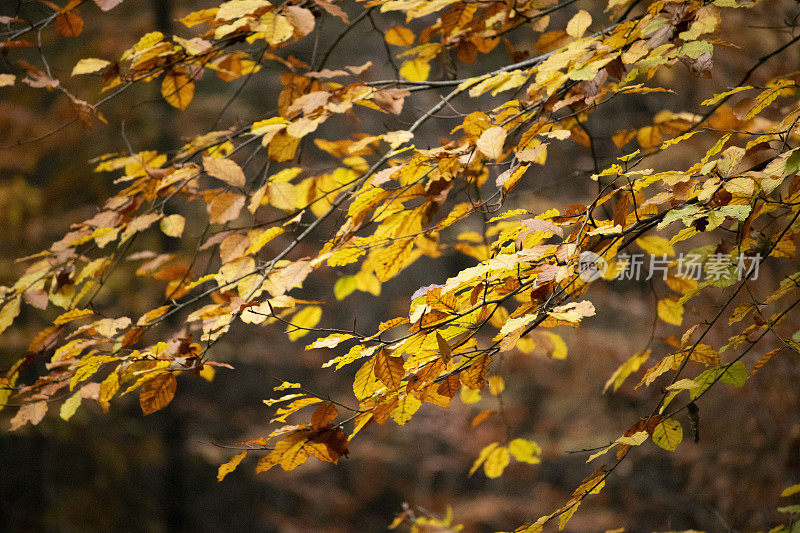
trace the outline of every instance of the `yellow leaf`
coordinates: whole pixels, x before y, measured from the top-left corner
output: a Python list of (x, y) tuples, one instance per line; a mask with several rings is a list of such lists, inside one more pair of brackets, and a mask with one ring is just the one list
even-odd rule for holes
[[(221, 4), (218, 9), (215, 16), (217, 20), (233, 20), (253, 14), (259, 9), (272, 6), (270, 2), (266, 0), (231, 0)], [(204, 14), (211, 10), (205, 10), (196, 13)]]
[(679, 301), (672, 298), (666, 298), (658, 300), (657, 309), (658, 317), (665, 322), (673, 325), (680, 326), (682, 322), (684, 310), (682, 305)]
[[(62, 314), (54, 320), (54, 325), (61, 325), (69, 322), (75, 320), (83, 318), (94, 315), (93, 311), (89, 309), (73, 309)], [(0, 324), (0, 331), (2, 331), (2, 324)]]
[(505, 468), (510, 462), (510, 456), (509, 449), (505, 447), (497, 447), (490, 452), (486, 459), (483, 466), (485, 474), (489, 478), (496, 478), (501, 476)]
[(576, 39), (582, 37), (586, 30), (591, 25), (592, 19), (590, 14), (584, 10), (580, 10), (568, 23), (566, 29), (567, 34)]
[(357, 399), (362, 400), (371, 396), (377, 389), (382, 388), (382, 384), (376, 379), (374, 372), (374, 358), (370, 358), (356, 373), (353, 384), (354, 393)]
[(499, 443), (495, 442), (488, 445), (481, 450), (478, 457), (473, 464), (469, 472), (469, 476), (473, 475), (476, 470), (481, 466), (495, 448), (499, 447)]
[(217, 480), (221, 481), (230, 473), (234, 471), (241, 462), (247, 455), (247, 451), (242, 451), (227, 462), (221, 465), (218, 470)]
[(674, 451), (681, 442), (683, 435), (682, 427), (678, 421), (668, 418), (661, 422), (654, 428), (652, 438), (653, 442), (660, 447), (669, 451)]
[(318, 398), (302, 398), (294, 401), (285, 407), (279, 408), (276, 412), (276, 417), (270, 420), (270, 422), (286, 422), (287, 417), (305, 407), (322, 402), (322, 400)]
[(505, 384), (504, 379), (500, 376), (495, 375), (487, 378), (487, 383), (490, 394), (494, 395), (498, 395), (502, 393), (505, 388)]
[(541, 455), (542, 451), (540, 446), (536, 442), (520, 438), (511, 440), (508, 445), (508, 449), (517, 461), (533, 464), (537, 464), (541, 462)]
[[(11, 325), (14, 319), (20, 314), (21, 295), (8, 301), (0, 309), (0, 334)], [(67, 318), (62, 322), (55, 322), (57, 325), (79, 318), (93, 314), (94, 313), (88, 310), (82, 310), (89, 313), (73, 318)], [(58, 320), (74, 312), (72, 311), (65, 313), (55, 320)]]
[(147, 380), (142, 387), (140, 394), (140, 405), (144, 414), (147, 415), (163, 408), (171, 402), (174, 396), (176, 389), (176, 378), (174, 372), (163, 372)]
[(481, 398), (480, 391), (466, 387), (462, 387), (459, 391), (461, 401), (465, 404), (471, 404), (479, 402)]
[(343, 300), (357, 288), (357, 281), (355, 276), (341, 276), (335, 283), (333, 289), (334, 295), (337, 300)]
[(301, 388), (301, 383), (296, 383), (284, 381), (281, 384), (273, 388), (274, 391), (279, 391), (298, 388)]
[(284, 229), (276, 226), (267, 229), (252, 237), (251, 238), (249, 247), (245, 250), (244, 254), (247, 255), (255, 254), (265, 246), (269, 242), (280, 234), (284, 233)]
[(640, 368), (643, 363), (647, 361), (650, 355), (650, 350), (648, 349), (641, 353), (638, 353), (632, 356), (615, 370), (604, 386), (603, 392), (613, 385), (613, 390), (617, 391), (627, 378), (629, 376)]
[(642, 444), (648, 439), (649, 435), (647, 431), (639, 431), (630, 436), (625, 436), (618, 438), (615, 442), (619, 444), (631, 446), (637, 446)]
[[(322, 310), (320, 306), (307, 306), (293, 316), (291, 320), (291, 324), (287, 327), (287, 332), (289, 340), (294, 341), (308, 334), (310, 328), (313, 328), (320, 321), (322, 314)], [(307, 329), (300, 329), (302, 328), (309, 328)]]
[(95, 72), (105, 67), (111, 63), (107, 60), (92, 58), (83, 58), (77, 63), (73, 69), (71, 74), (72, 76), (91, 73)]
[(398, 402), (397, 406), (392, 411), (390, 415), (395, 422), (399, 425), (404, 425), (420, 407), (422, 402), (412, 394), (405, 394)]
[(354, 337), (352, 336), (354, 335), (337, 333), (333, 333), (325, 337), (320, 338), (305, 347), (306, 350), (324, 348), (333, 348), (337, 346), (342, 342)]
[(68, 421), (76, 411), (80, 404), (82, 400), (81, 391), (77, 391), (64, 402), (61, 407), (59, 415), (63, 420)]
[(232, 186), (237, 187), (244, 187), (246, 181), (242, 169), (233, 161), (229, 159), (203, 156), (203, 166), (207, 174), (219, 179)]
[(167, 73), (164, 78), (161, 85), (161, 93), (165, 100), (175, 108), (183, 110), (189, 105), (194, 95), (195, 87), (191, 78), (182, 70), (178, 69), (174, 69)]
[(16, 76), (12, 74), (0, 74), (0, 87), (9, 86), (14, 85), (14, 84), (16, 80)]
[(795, 494), (800, 493), (800, 484), (796, 484), (786, 488), (781, 492), (780, 496), (783, 497), (787, 497)]
[(503, 147), (506, 137), (506, 132), (501, 126), (494, 126), (486, 130), (481, 134), (476, 143), (477, 149), (488, 158), (493, 159), (497, 159), (502, 155)]
[(674, 256), (674, 249), (667, 238), (656, 236), (645, 236), (636, 239), (636, 243), (645, 251), (649, 254), (655, 256), (666, 256), (670, 257)]
[(550, 339), (554, 346), (552, 353), (549, 355), (554, 359), (565, 359), (567, 356), (567, 346), (565, 342), (561, 336), (555, 333), (547, 331), (541, 332)]
[(160, 228), (165, 235), (172, 237), (180, 237), (184, 231), (185, 223), (185, 218), (177, 213), (163, 218), (160, 222)]
[(215, 7), (192, 12), (180, 19), (179, 19), (185, 26), (190, 27), (213, 20), (219, 9)]
[(270, 11), (262, 15), (260, 23), (254, 30), (262, 33), (266, 41), (273, 46), (281, 43), (291, 38), (294, 30), (288, 18), (273, 11)]
[(304, 434), (298, 432), (277, 443), (276, 447), (270, 454), (270, 456), (274, 455), (279, 465), (286, 471), (290, 471), (304, 462), (308, 457), (308, 452), (305, 447), (308, 442), (308, 437)]
[(430, 70), (430, 66), (428, 62), (418, 58), (417, 58), (404, 62), (399, 71), (400, 75), (409, 80), (409, 81), (420, 82), (426, 81), (429, 75)]
[(296, 186), (288, 182), (270, 182), (267, 188), (267, 192), (270, 204), (279, 209), (286, 211), (291, 211), (295, 209), (298, 203), (298, 194)]
[(385, 39), (387, 43), (396, 46), (410, 46), (415, 41), (415, 34), (409, 29), (402, 26), (396, 26), (385, 32)]

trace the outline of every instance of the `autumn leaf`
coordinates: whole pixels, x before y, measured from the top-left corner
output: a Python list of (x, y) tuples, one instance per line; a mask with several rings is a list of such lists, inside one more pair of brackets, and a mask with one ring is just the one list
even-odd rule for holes
[(74, 76), (96, 72), (110, 65), (109, 61), (101, 59), (90, 58), (86, 58), (78, 61), (78, 62), (73, 69), (71, 75)]
[(494, 126), (484, 131), (477, 140), (476, 145), (478, 150), (489, 159), (497, 159), (503, 154), (503, 147), (506, 137), (506, 132), (501, 126)]
[(428, 62), (418, 58), (416, 58), (404, 62), (400, 68), (399, 72), (401, 76), (411, 81), (418, 82), (422, 82), (427, 80), (430, 72), (430, 66)]
[(167, 406), (172, 400), (176, 391), (177, 381), (174, 373), (170, 372), (163, 372), (147, 380), (142, 387), (140, 393), (140, 405), (144, 414), (147, 415), (157, 411)]
[(401, 385), (405, 372), (402, 358), (389, 355), (386, 350), (381, 350), (374, 356), (374, 368), (375, 376), (385, 385), (391, 390), (397, 390)]
[(571, 37), (578, 38), (582, 37), (587, 28), (591, 25), (592, 19), (591, 15), (584, 10), (580, 10), (577, 14), (573, 16), (567, 24), (566, 31)]
[(386, 31), (384, 37), (388, 44), (396, 46), (410, 46), (415, 41), (415, 34), (409, 29), (402, 26), (395, 26)]
[(227, 475), (235, 470), (241, 462), (247, 455), (247, 451), (243, 451), (233, 457), (227, 462), (219, 466), (217, 477), (217, 480), (221, 482)]
[(160, 228), (165, 235), (172, 237), (179, 238), (183, 233), (185, 223), (185, 219), (182, 215), (174, 214), (161, 219), (160, 224)]
[(245, 177), (241, 168), (233, 161), (229, 159), (203, 156), (203, 166), (205, 170), (209, 175), (219, 179), (232, 186), (237, 187), (244, 187), (245, 183)]
[(678, 300), (671, 298), (667, 298), (663, 299), (660, 299), (657, 304), (657, 313), (659, 318), (664, 322), (678, 326), (680, 326), (683, 320), (683, 313), (684, 311), (683, 306)]
[(293, 316), (287, 328), (287, 333), (290, 341), (294, 341), (308, 334), (310, 329), (314, 327), (320, 320), (322, 316), (322, 308), (319, 306), (307, 306)]
[(191, 101), (194, 95), (195, 87), (191, 77), (186, 74), (183, 70), (175, 69), (167, 73), (164, 77), (161, 86), (161, 94), (168, 103), (174, 107), (181, 110), (185, 109)]
[(66, 11), (59, 13), (55, 20), (56, 27), (60, 34), (65, 37), (77, 37), (82, 33), (84, 25), (83, 19), (77, 14), (70, 11)]
[(683, 432), (680, 423), (673, 419), (668, 418), (660, 422), (653, 431), (652, 439), (654, 443), (660, 447), (669, 451), (674, 451), (680, 443), (683, 436)]

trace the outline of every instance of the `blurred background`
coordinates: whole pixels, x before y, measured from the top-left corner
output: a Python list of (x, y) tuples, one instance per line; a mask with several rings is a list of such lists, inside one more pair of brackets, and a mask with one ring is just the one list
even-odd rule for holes
[[(320, 369), (330, 352), (302, 350), (313, 335), (291, 344), (282, 329), (237, 326), (214, 348), (214, 359), (232, 364), (236, 370), (219, 370), (213, 382), (181, 377), (176, 398), (166, 409), (143, 418), (135, 396), (114, 400), (107, 416), (95, 405), (82, 407), (68, 424), (54, 416), (14, 433), (5, 432), (13, 408), (0, 412), (0, 530), (107, 531), (113, 529), (151, 531), (383, 531), (407, 501), (420, 515), (442, 516), (451, 505), (455, 520), (471, 531), (507, 530), (558, 508), (595, 465), (585, 465), (587, 454), (575, 452), (608, 444), (653, 408), (661, 392), (656, 387), (633, 389), (637, 374), (616, 393), (601, 394), (606, 380), (623, 361), (649, 344), (657, 358), (671, 349), (664, 339), (681, 331), (654, 320), (656, 296), (669, 292), (662, 282), (595, 282), (587, 295), (598, 311), (577, 330), (559, 330), (570, 348), (566, 361), (552, 360), (543, 355), (511, 353), (496, 364), (507, 385), (503, 397), (506, 425), (495, 415), (473, 429), (469, 421), (481, 410), (499, 410), (497, 398), (487, 394), (477, 405), (454, 400), (449, 411), (426, 404), (405, 427), (371, 425), (351, 444), (350, 457), (335, 465), (311, 460), (290, 474), (277, 469), (254, 475), (255, 453), (221, 483), (216, 482), (217, 467), (237, 452), (224, 447), (268, 433), (271, 410), (260, 401), (272, 397), (275, 380), (301, 381), (308, 388), (352, 404), (352, 367), (336, 372)], [(13, 259), (45, 249), (74, 223), (88, 218), (115, 188), (112, 175), (93, 173), (90, 160), (106, 153), (148, 150), (175, 151), (190, 135), (256, 121), (274, 110), (282, 67), (273, 61), (251, 78), (225, 83), (207, 74), (187, 111), (177, 113), (160, 98), (158, 83), (138, 84), (101, 108), (109, 124), (86, 129), (75, 123), (54, 131), (73, 117), (68, 101), (55, 93), (19, 85), (0, 90), (0, 284), (13, 283), (21, 268)], [(776, 357), (740, 390), (723, 385), (700, 401), (701, 439), (696, 445), (688, 435), (674, 454), (648, 444), (632, 452), (598, 496), (588, 498), (568, 525), (568, 531), (589, 532), (625, 527), (628, 531), (672, 530), (745, 531), (767, 528), (781, 520), (779, 490), (800, 480), (800, 367), (796, 357)], [(737, 46), (717, 46), (714, 79), (694, 78), (681, 63), (661, 72), (655, 82), (681, 88), (679, 94), (619, 97), (601, 107), (587, 123), (602, 163), (636, 148), (635, 141), (620, 151), (610, 139), (618, 129), (643, 127), (661, 109), (698, 111), (697, 101), (734, 86), (757, 59), (793, 37), (786, 23), (797, 19), (797, 2), (776, 0), (743, 14), (730, 14), (719, 38)], [(86, 23), (81, 36), (67, 40), (50, 29), (42, 33), (42, 48), (53, 74), (75, 94), (93, 103), (99, 97), (100, 79), (70, 77), (71, 68), (82, 57), (113, 59), (153, 28), (189, 38), (195, 35), (176, 20), (213, 2), (171, 0), (127, 1), (105, 14), (88, 1), (79, 11)], [(347, 269), (320, 271), (297, 296), (327, 301), (322, 326), (369, 329), (384, 320), (407, 313), (410, 294), (420, 286), (440, 282), (475, 260), (454, 254), (437, 259), (423, 258), (384, 287), (381, 297), (357, 292), (340, 304), (333, 299), (332, 285)], [(591, 200), (596, 192), (590, 151), (574, 144), (570, 150), (552, 150), (546, 167), (535, 167), (506, 206), (537, 211)], [(374, 63), (362, 79), (386, 79), (394, 76), (382, 55), (382, 30), (405, 21), (401, 16), (378, 14), (374, 28), (367, 19), (337, 46), (328, 67)], [(500, 479), (466, 474), (483, 446), (507, 435), (537, 440), (544, 452), (541, 465), (512, 463)], [(335, 140), (342, 125), (355, 132), (402, 129), (439, 97), (432, 92), (415, 93), (400, 116), (359, 113), (341, 121), (328, 121), (316, 135)], [(135, 276), (123, 265), (104, 293), (102, 305), (130, 313), (151, 308), (163, 295), (163, 287)], [(0, 370), (11, 365), (52, 315), (26, 309), (17, 326), (0, 337)], [(38, 1), (0, 1), (0, 15), (39, 20), (51, 12)], [(795, 47), (759, 68), (753, 80), (760, 84), (800, 59)], [(460, 78), (509, 63), (508, 52), (501, 46), (473, 66), (458, 65)], [(754, 290), (770, 287), (798, 267), (785, 260), (763, 267)], [(704, 146), (701, 135), (678, 156), (651, 164), (679, 168), (696, 159)], [(459, 123), (457, 117), (433, 120), (420, 135), (434, 143)], [(318, 47), (322, 50), (345, 28), (341, 21), (324, 15)], [(686, 321), (700, 322), (716, 303), (711, 296), (687, 311)], [(284, 51), (306, 61), (315, 53), (313, 40), (306, 39)], [(511, 36), (515, 48), (535, 54), (536, 32)], [(302, 165), (323, 170), (335, 162), (316, 151)], [(35, 50), (14, 50), (12, 58), (42, 64)], [(723, 344), (730, 332), (722, 326), (708, 340), (713, 347)], [(574, 11), (553, 14), (551, 28), (562, 27)], [(459, 113), (474, 111), (475, 102), (455, 101), (452, 108)], [(606, 3), (580, 2), (580, 7), (599, 15)], [(779, 345), (768, 339), (747, 362)], [(19, 71), (4, 52), (0, 72)], [(362, 4), (343, 2), (353, 20)], [(434, 65), (431, 77), (441, 75), (446, 66)], [(486, 98), (487, 110), (503, 100)]]

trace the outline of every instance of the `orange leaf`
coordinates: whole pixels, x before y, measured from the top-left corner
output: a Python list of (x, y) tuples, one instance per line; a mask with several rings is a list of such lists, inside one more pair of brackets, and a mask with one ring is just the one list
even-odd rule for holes
[(146, 415), (150, 414), (163, 408), (171, 402), (175, 394), (177, 382), (174, 373), (170, 372), (165, 372), (154, 377), (145, 382), (140, 392), (140, 403), (143, 413)]
[(222, 481), (229, 473), (233, 472), (245, 457), (247, 455), (247, 451), (242, 451), (227, 462), (221, 465), (218, 470), (217, 480)]
[(195, 87), (191, 78), (182, 70), (176, 69), (167, 73), (162, 81), (161, 90), (161, 94), (169, 104), (178, 109), (183, 110), (188, 106), (194, 95)]
[(337, 408), (331, 403), (326, 403), (316, 409), (311, 418), (311, 425), (318, 430), (326, 427), (334, 420), (338, 414)]
[(381, 350), (375, 357), (375, 365), (374, 369), (375, 375), (382, 383), (392, 390), (397, 390), (400, 386), (405, 373), (402, 357), (396, 357), (390, 356), (386, 350)]
[(82, 17), (72, 12), (68, 11), (59, 14), (56, 18), (55, 22), (56, 28), (62, 36), (69, 37), (76, 37), (82, 33), (84, 23)]

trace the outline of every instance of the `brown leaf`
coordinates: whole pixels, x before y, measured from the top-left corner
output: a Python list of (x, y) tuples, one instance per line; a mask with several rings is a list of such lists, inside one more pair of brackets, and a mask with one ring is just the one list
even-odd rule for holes
[(176, 389), (177, 382), (174, 372), (164, 372), (150, 379), (144, 383), (140, 392), (140, 405), (144, 414), (147, 415), (157, 411), (168, 405), (173, 399)]
[(165, 75), (161, 85), (161, 94), (168, 103), (174, 107), (181, 110), (185, 109), (189, 104), (193, 98), (195, 89), (194, 83), (187, 73), (181, 69), (175, 69), (170, 71)]
[(209, 214), (209, 219), (211, 223), (223, 224), (236, 219), (245, 205), (246, 197), (232, 192), (223, 192), (215, 195), (209, 203), (207, 207)]
[(438, 394), (446, 397), (453, 398), (455, 394), (459, 391), (461, 387), (461, 383), (458, 374), (452, 374), (443, 380), (439, 385), (437, 389)]
[(11, 421), (9, 430), (14, 431), (28, 423), (36, 425), (43, 419), (47, 411), (48, 406), (46, 401), (37, 401), (39, 402), (30, 403), (23, 405), (16, 414)]
[(308, 440), (314, 443), (321, 443), (326, 446), (332, 458), (328, 459), (319, 457), (324, 460), (328, 460), (335, 463), (339, 457), (343, 456), (347, 457), (349, 455), (347, 435), (338, 427), (329, 426), (317, 430), (311, 434)]
[(334, 404), (330, 403), (326, 403), (317, 408), (312, 415), (311, 420), (311, 424), (313, 428), (319, 430), (328, 426), (338, 415), (338, 411)]
[(76, 37), (82, 33), (84, 24), (83, 19), (78, 15), (70, 11), (60, 13), (56, 18), (55, 23), (56, 28), (62, 36), (69, 37)]
[(390, 356), (387, 350), (383, 349), (375, 355), (375, 363), (374, 372), (376, 377), (391, 390), (397, 390), (400, 386), (405, 375), (404, 364), (403, 358)]
[(244, 187), (246, 180), (242, 170), (237, 163), (229, 159), (224, 159), (206, 156), (203, 156), (203, 166), (207, 174), (223, 181), (228, 184), (235, 187)]

